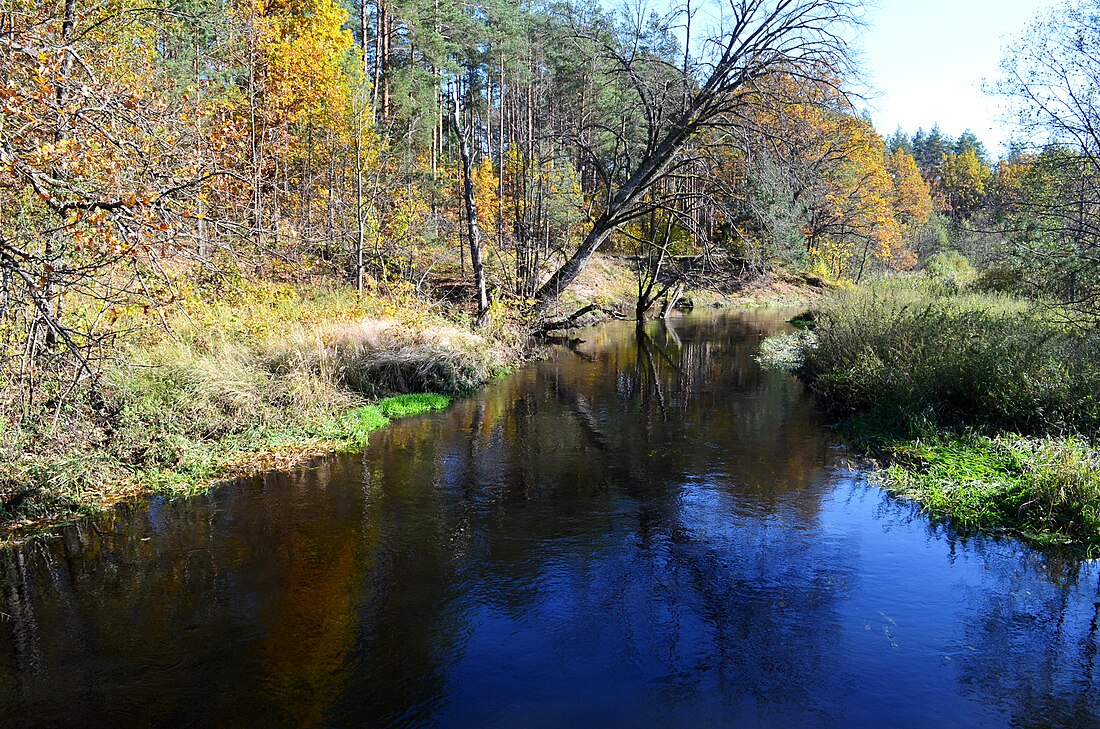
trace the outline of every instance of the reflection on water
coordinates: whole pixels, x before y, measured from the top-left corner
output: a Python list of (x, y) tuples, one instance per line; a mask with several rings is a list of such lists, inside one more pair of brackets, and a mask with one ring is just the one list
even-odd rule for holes
[(1099, 726), (1097, 663), (1100, 573), (1095, 565), (1057, 562), (1009, 540), (961, 539), (848, 472), (839, 449), (797, 381), (761, 371), (752, 359), (761, 335), (785, 326), (779, 314), (692, 315), (636, 339), (632, 325), (609, 325), (445, 412), (405, 421), (375, 435), (366, 453), (323, 459), (310, 468), (234, 485), (193, 501), (151, 502), (66, 531), (58, 540), (0, 554), (0, 713), (10, 725), (377, 726), (745, 725), (752, 726)]

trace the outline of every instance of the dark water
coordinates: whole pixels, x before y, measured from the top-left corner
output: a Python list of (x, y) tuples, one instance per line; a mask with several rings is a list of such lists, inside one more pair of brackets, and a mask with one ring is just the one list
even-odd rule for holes
[(1100, 568), (1044, 557), (1011, 540), (961, 539), (848, 471), (841, 451), (797, 381), (761, 371), (751, 358), (761, 334), (785, 326), (775, 313), (690, 316), (638, 343), (629, 324), (585, 333), (586, 342), (526, 369), (444, 413), (408, 420), (374, 436), (366, 453), (326, 459), (307, 469), (226, 487), (198, 500), (151, 503), (66, 532), (61, 539), (0, 555), (0, 713), (6, 726), (596, 726), (853, 726), (1100, 726), (1097, 661)]

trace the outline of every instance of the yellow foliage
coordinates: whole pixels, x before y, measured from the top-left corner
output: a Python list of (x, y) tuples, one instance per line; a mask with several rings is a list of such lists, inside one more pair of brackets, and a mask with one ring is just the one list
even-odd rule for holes
[(332, 125), (341, 117), (347, 105), (348, 86), (341, 63), (354, 42), (349, 31), (342, 29), (349, 15), (342, 7), (330, 0), (254, 0), (264, 21), (261, 26), (260, 45), (267, 63), (266, 93), (273, 110), (286, 123), (302, 122), (319, 126)]
[(870, 250), (874, 256), (885, 263), (895, 259), (904, 242), (893, 204), (895, 194), (894, 183), (887, 169), (885, 144), (868, 121), (852, 116), (843, 116), (836, 123), (835, 140), (844, 149), (844, 155), (825, 175), (830, 190), (825, 195), (827, 205), (823, 212), (822, 228), (824, 241), (815, 243), (819, 251), (825, 251), (826, 264), (838, 271), (844, 267), (840, 259), (844, 252), (854, 256), (854, 246), (845, 241), (862, 240), (864, 250)]
[[(797, 167), (799, 203), (809, 208), (803, 229), (809, 253), (834, 279), (849, 273), (858, 252), (861, 268), (869, 255), (889, 266), (906, 266), (911, 260), (904, 243), (907, 226), (924, 224), (931, 215), (931, 199), (911, 157), (888, 156), (884, 142), (867, 120), (858, 117), (838, 89), (839, 84), (808, 84), (801, 78), (781, 76), (767, 79), (767, 92), (759, 101), (756, 124), (771, 131), (785, 146), (782, 156), (785, 164)], [(735, 166), (741, 162), (735, 157), (729, 161)]]
[(992, 176), (992, 172), (980, 159), (974, 150), (967, 150), (959, 154), (949, 154), (945, 156), (942, 168), (940, 181), (950, 210), (955, 216), (964, 216), (976, 210), (981, 205), (986, 193), (987, 186)]
[(500, 221), (500, 203), (499, 176), (491, 160), (484, 157), (478, 167), (473, 170), (473, 182), (479, 225), (486, 230), (495, 230)]
[(900, 223), (910, 229), (920, 228), (929, 221), (933, 213), (933, 206), (930, 187), (921, 175), (914, 158), (902, 150), (897, 150), (888, 158), (888, 169), (893, 182), (893, 206)]

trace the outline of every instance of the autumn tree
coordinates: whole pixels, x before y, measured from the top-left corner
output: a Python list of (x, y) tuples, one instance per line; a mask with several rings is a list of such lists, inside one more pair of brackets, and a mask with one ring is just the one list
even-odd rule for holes
[(0, 66), (5, 83), (0, 89), (0, 261), (4, 325), (3, 376), (32, 385), (49, 366), (57, 373), (75, 360), (74, 383), (96, 377), (89, 358), (108, 328), (101, 325), (115, 307), (153, 299), (162, 288), (164, 259), (172, 255), (196, 186), (213, 174), (182, 141), (165, 91), (172, 81), (155, 62), (155, 15), (126, 3), (80, 7), (76, 0), (55, 3), (10, 2), (0, 17)]
[(918, 229), (929, 221), (933, 213), (930, 187), (922, 178), (914, 158), (903, 150), (899, 149), (888, 156), (887, 163), (887, 170), (893, 182), (892, 206), (900, 224), (907, 230), (912, 231)]
[[(644, 18), (644, 22), (622, 23), (611, 38), (591, 35), (583, 40), (610, 73), (621, 77), (627, 91), (620, 126), (601, 125), (602, 135), (612, 135), (615, 154), (610, 160), (589, 155), (605, 172), (607, 191), (587, 235), (569, 259), (535, 292), (539, 311), (544, 311), (576, 277), (615, 229), (647, 211), (647, 196), (659, 181), (674, 171), (686, 146), (703, 130), (736, 124), (737, 115), (748, 107), (754, 84), (781, 70), (798, 69), (800, 74), (813, 75), (821, 67), (837, 67), (846, 51), (840, 28), (854, 20), (857, 3), (840, 0), (781, 0), (772, 4), (757, 0), (730, 0), (709, 9), (722, 15), (722, 21), (705, 37), (687, 38), (681, 64), (670, 60), (672, 28), (685, 26), (685, 7), (662, 18)], [(645, 41), (650, 37), (661, 42), (653, 46)], [(638, 120), (636, 136), (631, 123)]]
[(872, 260), (889, 261), (898, 257), (903, 243), (901, 228), (894, 213), (895, 187), (887, 168), (885, 144), (867, 121), (851, 116), (840, 119), (836, 132), (845, 151), (843, 157), (824, 174), (826, 186), (822, 197), (812, 214), (809, 239), (812, 250), (825, 261), (836, 277), (846, 275), (845, 257), (852, 261), (854, 278), (860, 280)]
[(939, 187), (943, 191), (948, 212), (956, 222), (969, 217), (979, 210), (984, 202), (988, 184), (992, 175), (990, 168), (980, 159), (975, 149), (967, 149), (957, 154), (953, 153), (945, 155), (940, 170)]
[(911, 157), (900, 151), (888, 156), (885, 143), (867, 121), (857, 116), (835, 80), (813, 84), (789, 75), (772, 79), (754, 112), (752, 130), (719, 167), (719, 177), (728, 179), (727, 190), (721, 194), (733, 203), (726, 219), (734, 223), (737, 256), (754, 258), (761, 267), (778, 262), (806, 265), (811, 259), (833, 277), (860, 277), (869, 265), (904, 267), (912, 262), (904, 241), (908, 228), (923, 225), (932, 211), (926, 187)]
[(893, 181), (893, 191), (892, 206), (901, 230), (904, 245), (899, 254), (904, 258), (897, 263), (912, 264), (926, 257), (943, 246), (946, 233), (934, 205), (931, 187), (921, 175), (914, 158), (899, 147), (890, 154), (887, 160), (887, 169)]

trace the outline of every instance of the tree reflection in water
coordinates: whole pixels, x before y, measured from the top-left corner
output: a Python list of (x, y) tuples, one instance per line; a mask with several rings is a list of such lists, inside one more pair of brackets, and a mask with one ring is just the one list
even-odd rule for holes
[(323, 459), (310, 468), (233, 485), (188, 502), (153, 501), (65, 531), (59, 539), (3, 553), (0, 638), (0, 712), (15, 724), (80, 723), (266, 725), (411, 725), (701, 724), (922, 726), (951, 715), (967, 725), (1097, 725), (1097, 568), (1043, 556), (1008, 540), (962, 538), (848, 473), (834, 438), (797, 381), (761, 370), (752, 358), (762, 335), (784, 327), (782, 314), (695, 314), (636, 333), (632, 324), (605, 326), (446, 412), (403, 422), (377, 434), (364, 454)]

